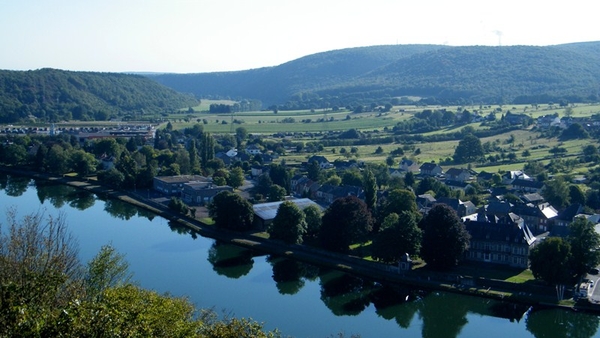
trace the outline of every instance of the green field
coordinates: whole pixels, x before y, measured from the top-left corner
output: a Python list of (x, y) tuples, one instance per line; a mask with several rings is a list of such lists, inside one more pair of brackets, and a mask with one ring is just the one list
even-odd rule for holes
[[(217, 101), (203, 100), (202, 106), (194, 107), (194, 113), (169, 116), (175, 130), (185, 128), (197, 123), (202, 124), (205, 131), (215, 134), (234, 133), (237, 128), (244, 127), (249, 134), (261, 134), (263, 138), (269, 139), (275, 133), (287, 133), (293, 136), (294, 142), (318, 142), (321, 136), (334, 132), (340, 132), (355, 129), (363, 132), (368, 137), (378, 138), (392, 135), (391, 130), (399, 122), (410, 119), (416, 113), (428, 109), (444, 109), (456, 112), (466, 109), (484, 116), (495, 113), (497, 119), (508, 111), (519, 114), (526, 114), (535, 119), (541, 116), (556, 114), (562, 117), (566, 115), (567, 109), (556, 104), (526, 105), (482, 106), (430, 106), (426, 107), (408, 106), (396, 106), (388, 113), (370, 112), (356, 114), (346, 110), (335, 111), (319, 109), (315, 110), (283, 111), (274, 112), (269, 110), (226, 114), (208, 114), (208, 107), (213, 103), (230, 104), (234, 101)], [(555, 138), (543, 138), (540, 132), (530, 128), (518, 130), (481, 139), (482, 144), (487, 142), (495, 145), (497, 150), (487, 153), (486, 156), (504, 156), (500, 163), (492, 165), (488, 163), (479, 169), (491, 172), (522, 169), (524, 164), (530, 161), (550, 162), (555, 156), (548, 151), (554, 147), (566, 148), (567, 152), (559, 157), (563, 159), (576, 158), (581, 152), (582, 147), (590, 143), (597, 144), (594, 139), (562, 141)], [(355, 158), (368, 162), (384, 163), (392, 150), (406, 146), (398, 143), (357, 146), (358, 151), (351, 156), (340, 154), (341, 147), (327, 147), (318, 154), (326, 156), (329, 160)], [(404, 156), (415, 159), (422, 163), (432, 161), (440, 163), (452, 156), (459, 140), (437, 142), (414, 143)], [(587, 117), (600, 113), (600, 104), (573, 104), (569, 109), (572, 118)], [(456, 133), (467, 126), (462, 126), (446, 128), (422, 134), (426, 136), (449, 133)], [(285, 161), (298, 162), (305, 160), (313, 153), (288, 154)], [(585, 173), (589, 168), (582, 165), (574, 169), (576, 173)], [(478, 122), (469, 124), (474, 129), (485, 128)], [(511, 161), (506, 160), (506, 155), (517, 156)], [(377, 147), (382, 147), (383, 152), (375, 154)], [(472, 163), (473, 168), (478, 168), (478, 163)], [(522, 155), (527, 151), (529, 156)], [(418, 154), (414, 153), (418, 148)]]

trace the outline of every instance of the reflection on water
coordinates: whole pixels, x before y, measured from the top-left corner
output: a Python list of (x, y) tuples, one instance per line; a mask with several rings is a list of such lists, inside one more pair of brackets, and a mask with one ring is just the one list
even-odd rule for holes
[[(597, 337), (600, 316), (555, 309), (528, 308), (528, 306), (463, 295), (412, 288), (407, 286), (387, 285), (283, 257), (268, 255), (245, 248), (203, 238), (187, 228), (165, 220), (160, 224), (168, 229), (149, 244), (146, 229), (148, 222), (138, 222), (136, 218), (152, 221), (157, 216), (124, 202), (104, 199), (70, 187), (0, 174), (0, 203), (4, 206), (17, 205), (21, 201), (49, 202), (53, 207), (75, 213), (74, 210), (109, 214), (114, 220), (111, 225), (117, 228), (118, 240), (131, 247), (132, 261), (140, 260), (134, 275), (142, 277), (142, 284), (161, 276), (166, 286), (174, 286), (189, 280), (192, 287), (185, 290), (199, 299), (209, 297), (206, 293), (194, 294), (197, 290), (226, 297), (238, 289), (242, 291), (231, 304), (250, 302), (249, 309), (273, 309), (271, 313), (255, 319), (276, 321), (271, 327), (279, 327), (286, 334), (323, 337), (334, 334), (354, 324), (353, 331), (365, 337), (380, 336), (467, 337), (479, 337), (485, 332), (485, 338), (510, 336), (517, 337)], [(335, 323), (316, 333), (312, 326), (304, 325), (295, 332), (286, 332), (287, 323), (279, 315), (289, 314), (306, 323)], [(95, 228), (94, 222), (87, 222), (81, 233), (104, 233), (111, 230)], [(272, 282), (258, 284), (253, 273), (271, 277)], [(26, 193), (30, 195), (16, 199)]]
[(216, 273), (233, 279), (237, 279), (248, 274), (252, 268), (254, 263), (253, 257), (259, 254), (250, 250), (240, 247), (218, 241), (215, 241), (209, 250), (208, 255), (208, 261), (212, 264), (213, 269)]
[(272, 255), (267, 256), (267, 261), (271, 264), (273, 272), (272, 277), (280, 294), (285, 295), (293, 295), (299, 292), (305, 285), (305, 280), (313, 281), (319, 276), (319, 268), (315, 266), (298, 261)]

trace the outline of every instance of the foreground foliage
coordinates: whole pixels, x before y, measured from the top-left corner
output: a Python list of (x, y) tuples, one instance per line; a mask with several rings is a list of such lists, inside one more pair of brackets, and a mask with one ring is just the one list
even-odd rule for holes
[(45, 216), (41, 211), (18, 219), (16, 211), (10, 209), (7, 213), (8, 224), (6, 228), (0, 227), (0, 337), (279, 337), (279, 332), (263, 332), (261, 324), (248, 319), (220, 318), (211, 310), (198, 311), (188, 299), (162, 295), (154, 291), (146, 290), (131, 283), (127, 261), (109, 245), (103, 246), (98, 255), (85, 266), (78, 262), (75, 242), (69, 235), (63, 215), (57, 217)]

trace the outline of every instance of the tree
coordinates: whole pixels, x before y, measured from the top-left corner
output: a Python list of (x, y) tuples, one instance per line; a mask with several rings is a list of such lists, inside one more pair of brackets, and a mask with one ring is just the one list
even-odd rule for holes
[(318, 162), (316, 161), (312, 161), (312, 162), (308, 164), (307, 173), (307, 177), (313, 181), (319, 181), (321, 174), (321, 168)]
[(73, 151), (70, 157), (70, 166), (79, 176), (84, 177), (95, 172), (97, 165), (98, 161), (94, 158), (92, 154), (86, 152), (80, 149)]
[(125, 177), (124, 176), (119, 170), (115, 168), (111, 168), (111, 169), (104, 171), (99, 172), (98, 175), (98, 180), (104, 184), (115, 187), (118, 187), (122, 185), (124, 181)]
[(242, 127), (238, 127), (235, 131), (238, 143), (242, 143), (241, 142), (246, 140), (248, 136), (248, 132), (247, 132), (246, 128)]
[(406, 211), (413, 213), (418, 212), (418, 207), (416, 203), (416, 199), (415, 194), (411, 191), (406, 189), (402, 189), (397, 188), (387, 192), (389, 193), (386, 199), (382, 199), (381, 209), (383, 216), (388, 215), (392, 213), (395, 213), (399, 215)]
[(372, 257), (381, 261), (388, 263), (393, 263), (398, 261), (403, 255), (408, 254), (412, 256), (417, 255), (420, 250), (422, 237), (422, 233), (419, 228), (414, 214), (409, 212), (404, 212), (400, 215), (393, 213), (386, 216), (382, 224), (380, 231), (375, 237), (372, 244)]
[(455, 150), (453, 157), (455, 163), (464, 163), (473, 162), (478, 160), (484, 156), (484, 151), (479, 138), (472, 134), (467, 134), (459, 143)]
[(55, 143), (49, 150), (46, 159), (46, 163), (48, 171), (52, 173), (61, 175), (66, 173), (69, 169), (69, 155), (67, 151), (61, 146)]
[(558, 237), (549, 237), (533, 248), (529, 255), (530, 267), (535, 278), (543, 280), (551, 285), (567, 284), (570, 280), (569, 271), (569, 265), (570, 247), (569, 243)]
[(287, 201), (280, 204), (278, 208), (277, 213), (273, 221), (268, 230), (271, 239), (280, 240), (287, 244), (301, 244), (303, 240), (303, 236), (306, 232), (305, 214), (297, 206), (297, 205), (290, 201)]
[(600, 248), (600, 236), (595, 230), (592, 222), (583, 217), (578, 217), (574, 222), (569, 225), (569, 234), (567, 238), (571, 251), (570, 267), (576, 279), (580, 281), (588, 272), (592, 268), (597, 267), (600, 263), (600, 251), (597, 250)]
[(271, 164), (269, 172), (269, 175), (273, 183), (285, 188), (288, 193), (291, 189), (291, 179), (290, 174), (285, 166), (280, 164)]
[(363, 184), (362, 180), (362, 176), (359, 170), (355, 169), (347, 169), (349, 170), (345, 170), (341, 178), (342, 178), (342, 184), (348, 186), (356, 186), (361, 187)]
[(283, 201), (285, 198), (286, 194), (286, 190), (282, 187), (276, 184), (272, 184), (269, 189), (268, 200), (270, 202)]
[(569, 188), (569, 200), (571, 204), (575, 204), (575, 203), (583, 205), (587, 204), (586, 203), (586, 195), (584, 191), (577, 185), (570, 185)]
[(585, 139), (589, 138), (589, 133), (585, 130), (581, 124), (577, 123), (573, 123), (566, 128), (568, 129), (563, 130), (560, 136), (560, 140), (566, 141), (564, 140), (579, 139)]
[(410, 171), (409, 171), (405, 174), (404, 179), (404, 183), (407, 188), (412, 188), (416, 181), (415, 178), (414, 173)]
[(15, 208), (6, 210), (7, 223), (0, 233), (0, 337), (22, 337), (43, 336), (39, 331), (53, 321), (63, 308), (67, 307), (69, 303), (78, 298), (81, 289), (76, 281), (80, 271), (76, 242), (68, 231), (64, 215), (60, 213), (57, 217), (47, 216), (41, 212), (25, 215), (22, 219), (17, 219), (17, 212)]
[(230, 172), (227, 181), (228, 185), (234, 188), (235, 189), (243, 185), (244, 181), (244, 173), (241, 167), (234, 167)]
[(463, 224), (455, 211), (445, 204), (438, 204), (433, 206), (429, 212), (422, 221), (423, 237), (421, 252), (421, 256), (427, 263), (427, 265), (435, 269), (445, 269), (450, 268), (456, 265), (468, 247), (470, 237)]
[(377, 200), (377, 185), (375, 177), (371, 170), (366, 170), (364, 174), (363, 183), (363, 188), (365, 196), (365, 202), (369, 210), (371, 210), (375, 207)]
[(246, 200), (237, 194), (229, 191), (223, 191), (215, 195), (212, 202), (208, 205), (209, 215), (212, 218), (216, 227), (233, 230), (248, 230), (252, 227), (253, 217), (254, 215), (252, 205)]
[(112, 245), (103, 245), (99, 252), (87, 265), (87, 272), (85, 278), (85, 282), (88, 299), (92, 300), (99, 296), (109, 288), (125, 285), (130, 283), (132, 275), (129, 271), (129, 265), (122, 254), (118, 253)]
[(310, 205), (302, 210), (305, 216), (306, 226), (306, 232), (305, 237), (316, 238), (321, 228), (322, 220), (321, 221), (322, 213), (320, 208), (316, 205)]
[(561, 176), (556, 178), (545, 182), (545, 185), (542, 191), (542, 196), (553, 206), (558, 209), (562, 209), (568, 205), (570, 201), (569, 187), (565, 181)]
[(322, 218), (322, 223), (319, 238), (322, 246), (326, 249), (339, 252), (348, 252), (351, 244), (365, 241), (367, 235), (371, 229), (372, 225), (371, 216), (366, 206), (366, 204), (355, 196), (346, 196), (335, 200), (326, 210)]

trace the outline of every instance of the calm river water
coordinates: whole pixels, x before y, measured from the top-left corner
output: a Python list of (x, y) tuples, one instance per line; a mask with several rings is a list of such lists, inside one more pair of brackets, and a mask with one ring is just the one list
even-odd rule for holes
[(330, 337), (342, 333), (347, 337), (354, 334), (366, 337), (599, 337), (600, 316), (560, 310), (539, 310), (473, 297), (414, 289), (392, 289), (374, 282), (357, 278), (330, 270), (269, 256), (216, 242), (211, 239), (194, 236), (185, 229), (172, 227), (167, 220), (118, 201), (108, 200), (64, 186), (50, 185), (46, 182), (8, 176), (0, 173), (0, 222), (5, 223), (4, 215), (8, 207), (15, 207), (21, 216), (40, 210), (52, 216), (64, 212), (72, 234), (77, 238), (82, 262), (86, 262), (96, 254), (102, 245), (110, 243), (126, 256), (135, 279), (142, 287), (177, 296), (186, 296), (199, 307), (211, 308), (228, 315), (251, 318), (264, 323), (267, 329), (278, 328), (283, 334), (298, 337)]

